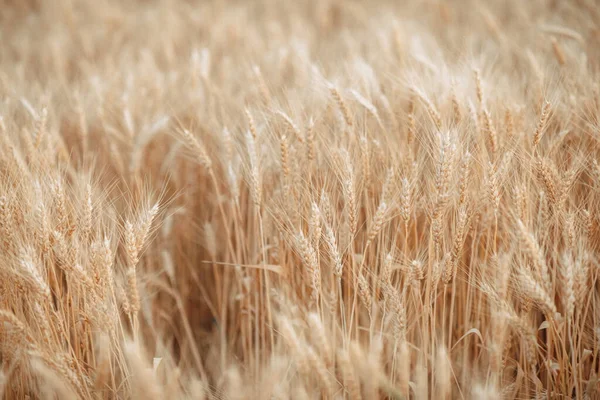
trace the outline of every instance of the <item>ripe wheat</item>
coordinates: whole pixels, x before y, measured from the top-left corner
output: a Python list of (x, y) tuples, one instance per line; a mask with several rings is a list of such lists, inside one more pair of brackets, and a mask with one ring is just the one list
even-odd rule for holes
[(0, 391), (5, 399), (314, 399), (449, 399), (598, 398), (600, 361), (599, 233), (600, 193), (600, 12), (593, 1), (325, 1), (74, 1), (8, 0), (0, 9)]

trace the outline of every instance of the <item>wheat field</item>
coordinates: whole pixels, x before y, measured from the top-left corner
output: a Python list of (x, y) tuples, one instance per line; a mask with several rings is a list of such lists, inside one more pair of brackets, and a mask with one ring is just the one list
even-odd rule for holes
[(475, 1), (309, 0), (288, 1), (96, 0), (4, 0), (0, 10), (0, 392), (5, 399), (599, 399), (600, 292), (599, 286), (600, 136), (600, 9), (594, 0)]

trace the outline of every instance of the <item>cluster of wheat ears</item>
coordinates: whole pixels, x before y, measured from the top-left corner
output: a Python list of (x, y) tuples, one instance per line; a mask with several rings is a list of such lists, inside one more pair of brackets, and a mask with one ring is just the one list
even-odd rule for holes
[(54, 0), (4, 1), (0, 16), (0, 390), (6, 399), (318, 399), (464, 399), (599, 398), (600, 296), (598, 289), (600, 223), (600, 13), (593, 0), (551, 1), (315, 1)]

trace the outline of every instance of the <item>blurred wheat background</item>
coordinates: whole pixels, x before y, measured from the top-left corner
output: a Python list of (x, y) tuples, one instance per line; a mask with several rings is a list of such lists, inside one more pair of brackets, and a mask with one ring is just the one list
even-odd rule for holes
[(463, 1), (253, 0), (245, 1), (111, 0), (3, 1), (0, 13), (0, 389), (5, 399), (599, 399), (600, 294), (598, 290), (600, 183), (600, 10), (594, 0)]

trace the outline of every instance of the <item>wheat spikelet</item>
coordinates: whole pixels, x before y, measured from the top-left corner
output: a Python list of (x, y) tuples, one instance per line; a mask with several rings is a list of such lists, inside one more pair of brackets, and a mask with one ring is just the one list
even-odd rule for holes
[(91, 186), (89, 183), (86, 185), (85, 198), (85, 204), (84, 213), (81, 219), (81, 230), (83, 234), (83, 237), (88, 239), (92, 233), (92, 224), (93, 212), (92, 191)]
[(296, 238), (299, 251), (308, 273), (308, 277), (312, 291), (311, 297), (315, 302), (318, 301), (321, 290), (321, 274), (316, 253), (315, 250), (303, 233), (299, 233)]
[(307, 157), (309, 163), (314, 161), (316, 155), (315, 142), (315, 126), (314, 121), (311, 116), (308, 122), (306, 129), (306, 135)]
[(506, 312), (506, 319), (509, 323), (518, 333), (524, 341), (526, 347), (525, 352), (527, 360), (532, 366), (537, 364), (536, 348), (537, 350), (537, 341), (535, 335), (525, 321), (514, 314), (514, 312)]
[(19, 266), (21, 267), (21, 271), (24, 275), (23, 277), (29, 290), (34, 294), (39, 297), (40, 300), (50, 298), (50, 289), (38, 266), (36, 264), (31, 254), (32, 250), (31, 249), (27, 250), (23, 249), (19, 258)]
[(498, 147), (498, 141), (497, 134), (492, 121), (489, 111), (485, 110), (483, 112), (484, 128), (488, 135), (492, 154), (496, 154)]
[(489, 163), (489, 170), (491, 171), (488, 177), (488, 196), (493, 208), (495, 215), (498, 211), (501, 196), (500, 191), (499, 172), (494, 167), (492, 163)]
[(391, 297), (391, 301), (394, 312), (394, 322), (392, 332), (393, 330), (394, 339), (395, 343), (401, 343), (405, 342), (407, 333), (407, 324), (406, 309), (402, 300), (400, 294), (394, 291)]
[(131, 366), (133, 374), (133, 390), (135, 394), (141, 398), (154, 399), (158, 399), (162, 397), (162, 390), (155, 380), (154, 375), (150, 367), (146, 366), (140, 356), (140, 352), (135, 343), (130, 342), (125, 344), (125, 352), (128, 362)]
[(34, 136), (35, 138), (35, 143), (34, 145), (36, 149), (39, 148), (42, 142), (46, 135), (47, 126), (48, 110), (46, 107), (42, 108), (42, 109), (37, 121), (36, 122), (36, 131)]
[(309, 325), (311, 328), (311, 335), (316, 346), (324, 360), (327, 367), (331, 367), (333, 364), (333, 355), (329, 340), (321, 319), (315, 312), (309, 313), (308, 318)]
[(137, 284), (137, 279), (136, 270), (139, 259), (140, 253), (148, 237), (152, 223), (157, 214), (159, 209), (158, 204), (154, 204), (153, 206), (148, 208), (142, 215), (140, 220), (135, 225), (130, 221), (125, 221), (125, 247), (128, 263), (126, 273), (126, 280), (128, 292), (128, 301), (131, 314), (136, 314), (140, 307), (140, 299)]
[[(275, 111), (278, 115), (282, 117), (288, 127), (294, 134), (297, 139), (303, 144), (305, 140), (300, 130), (294, 122), (287, 114), (280, 110), (276, 110), (278, 111)], [(256, 136), (254, 133), (253, 135), (256, 140)]]
[(367, 310), (370, 316), (373, 302), (370, 287), (368, 280), (364, 276), (364, 275), (359, 272), (358, 273), (356, 280), (358, 288), (358, 293)]
[(386, 256), (383, 266), (381, 274), (381, 279), (386, 283), (390, 283), (390, 281), (392, 273), (392, 269), (393, 257), (392, 253), (388, 253)]
[(537, 160), (536, 167), (540, 177), (545, 187), (547, 193), (552, 204), (559, 205), (559, 189), (556, 185), (559, 181), (555, 170), (547, 163), (541, 160)]
[(443, 129), (442, 128), (442, 119), (440, 114), (432, 102), (422, 94), (419, 94), (419, 96), (425, 105), (428, 112), (434, 123), (436, 128), (439, 130)]
[(357, 212), (356, 205), (354, 175), (351, 167), (348, 160), (348, 172), (342, 183), (344, 195), (345, 200), (347, 204), (347, 211), (351, 238), (355, 236), (357, 228)]
[(231, 160), (233, 156), (233, 150), (234, 145), (233, 138), (231, 133), (227, 127), (222, 128), (222, 141), (226, 159)]
[(139, 224), (138, 231), (136, 237), (136, 245), (138, 252), (142, 249), (148, 238), (150, 231), (151, 226), (154, 220), (158, 213), (159, 209), (159, 204), (155, 203), (145, 211)]
[(521, 220), (517, 220), (518, 231), (520, 238), (524, 245), (524, 247), (542, 279), (546, 288), (550, 288), (550, 279), (547, 265), (544, 259), (542, 251), (537, 241), (529, 232)]
[(5, 248), (9, 248), (13, 246), (15, 229), (13, 227), (13, 211), (9, 200), (5, 195), (0, 198), (0, 228), (2, 231), (3, 237), (3, 241)]
[(569, 195), (569, 192), (572, 188), (577, 178), (578, 172), (577, 168), (572, 168), (567, 171), (559, 181), (559, 196), (557, 201), (559, 206), (560, 207), (564, 206), (566, 202)]
[(562, 303), (565, 311), (565, 316), (567, 319), (571, 318), (574, 312), (575, 302), (576, 301), (574, 289), (574, 263), (567, 254), (563, 254), (561, 262), (559, 266), (558, 271), (562, 283), (561, 287), (563, 291)]
[(552, 39), (551, 37), (551, 42), (554, 54), (558, 62), (561, 66), (564, 66), (566, 61), (565, 62), (565, 57), (564, 52), (556, 39), (553, 37)]
[(469, 183), (470, 177), (471, 155), (470, 151), (466, 151), (463, 155), (460, 170), (459, 198), (459, 202), (461, 205), (466, 203), (467, 198), (467, 191)]
[(362, 178), (365, 185), (369, 185), (370, 171), (370, 159), (369, 161), (370, 150), (367, 139), (363, 135), (360, 139), (361, 158), (362, 172)]
[(468, 216), (466, 207), (462, 206), (459, 210), (457, 224), (453, 242), (451, 255), (448, 259), (452, 266), (451, 279), (456, 275), (456, 270), (458, 261), (461, 255), (463, 247), (465, 235), (468, 230)]
[(332, 209), (332, 205), (328, 195), (323, 189), (319, 201), (320, 209), (322, 212), (323, 217), (326, 225), (331, 225), (333, 222), (334, 210)]
[(474, 105), (470, 102), (469, 101), (468, 106), (470, 121), (473, 126), (474, 131), (476, 132), (478, 136), (479, 136), (481, 132), (480, 125), (479, 117)]
[[(15, 344), (20, 344), (24, 341), (27, 346), (33, 346), (33, 338), (29, 334), (28, 330), (24, 323), (19, 319), (11, 312), (6, 310), (0, 309), (0, 318), (5, 324), (3, 324), (2, 331), (3, 335), (9, 332), (11, 339), (15, 339)], [(10, 329), (6, 326), (6, 323), (12, 326), (12, 329)]]
[(546, 315), (550, 318), (560, 320), (561, 318), (552, 299), (544, 287), (537, 282), (534, 277), (523, 268), (519, 269), (519, 287), (523, 294), (538, 304)]
[(411, 113), (409, 113), (407, 119), (408, 117), (407, 132), (407, 143), (409, 147), (412, 146), (413, 141), (414, 143), (414, 139), (416, 136), (416, 123), (414, 115)]
[(480, 71), (478, 69), (474, 69), (473, 72), (476, 85), (476, 91), (477, 99), (479, 104), (482, 105), (484, 100), (483, 97), (483, 91), (481, 79), (480, 75)]
[(401, 183), (400, 206), (400, 212), (406, 226), (409, 223), (411, 214), (411, 206), (412, 200), (411, 196), (412, 192), (410, 183), (407, 178), (403, 178)]
[(360, 384), (356, 376), (354, 368), (347, 350), (340, 350), (337, 356), (337, 360), (340, 367), (345, 388), (348, 394), (349, 398), (355, 400), (362, 399), (360, 388)]
[(261, 71), (260, 67), (256, 65), (255, 64), (252, 68), (254, 74), (258, 82), (258, 84), (263, 103), (267, 106), (271, 101), (271, 94), (267, 86)]
[(202, 166), (208, 170), (212, 170), (212, 161), (207, 152), (203, 144), (187, 129), (183, 129), (181, 132), (185, 141), (187, 145), (194, 153), (198, 161)]
[(379, 388), (384, 376), (381, 367), (381, 358), (383, 350), (383, 344), (381, 340), (375, 339), (365, 354), (360, 343), (354, 341), (350, 343), (350, 350), (352, 363), (356, 366), (362, 386), (362, 392), (365, 398), (374, 398), (378, 397)]
[(387, 209), (387, 204), (382, 201), (379, 205), (377, 210), (374, 216), (371, 224), (367, 238), (367, 242), (366, 246), (368, 246), (378, 234), (382, 227)]
[(400, 393), (407, 398), (409, 394), (410, 365), (410, 351), (408, 343), (403, 342), (399, 344), (399, 348), (397, 352), (399, 361), (401, 363), (398, 369), (398, 384)]
[(333, 383), (329, 372), (326, 365), (316, 353), (312, 347), (308, 346), (307, 353), (306, 351), (308, 361), (314, 369), (327, 395), (327, 396), (331, 396), (334, 391), (334, 383)]
[(514, 197), (517, 208), (519, 219), (522, 220), (524, 219), (527, 213), (527, 206), (526, 189), (522, 186), (516, 185), (513, 190)]
[(290, 177), (289, 154), (289, 150), (287, 142), (287, 137), (283, 134), (280, 139), (281, 162), (284, 181), (287, 186), (287, 181)]
[(576, 231), (575, 224), (575, 216), (571, 213), (569, 213), (565, 218), (565, 223), (566, 227), (565, 232), (567, 246), (571, 249), (574, 249), (575, 247), (576, 234), (575, 229)]
[(456, 124), (457, 123), (461, 122), (462, 116), (459, 103), (455, 93), (452, 89), (451, 99), (453, 110), (453, 120)]
[(246, 143), (247, 141), (248, 152), (250, 159), (250, 183), (252, 198), (254, 204), (257, 209), (260, 209), (262, 202), (262, 184), (260, 171), (258, 154), (255, 141), (256, 137), (255, 133), (249, 135), (248, 133)]
[(445, 206), (448, 200), (449, 195), (448, 191), (452, 169), (453, 160), (455, 153), (455, 145), (451, 142), (450, 133), (444, 134), (440, 134), (439, 137), (440, 145), (437, 159), (435, 181), (435, 186), (437, 198), (437, 202), (435, 208), (435, 214), (439, 213)]
[(513, 116), (511, 110), (507, 108), (505, 111), (505, 115), (504, 122), (506, 135), (508, 139), (511, 139), (514, 135), (515, 134), (514, 129), (514, 125)]
[(292, 352), (296, 363), (300, 372), (304, 374), (310, 374), (310, 367), (309, 367), (305, 350), (296, 334), (296, 333), (289, 320), (285, 317), (281, 317), (278, 322), (278, 328), (281, 333), (282, 337)]
[(322, 232), (321, 218), (321, 214), (320, 210), (318, 206), (315, 202), (312, 202), (311, 207), (311, 214), (309, 222), (310, 230), (310, 240), (314, 248), (317, 249), (319, 248), (319, 244)]
[(586, 258), (584, 253), (584, 258), (581, 260), (577, 260), (574, 268), (575, 274), (574, 279), (574, 283), (573, 287), (575, 292), (576, 304), (583, 304), (588, 293), (589, 281), (589, 262)]
[(544, 132), (548, 118), (550, 113), (551, 105), (547, 100), (544, 104), (540, 118), (537, 125), (533, 138), (533, 145), (534, 147), (538, 145)]
[(358, 103), (362, 105), (373, 118), (377, 121), (380, 126), (383, 126), (383, 123), (380, 118), (377, 109), (373, 103), (372, 103), (354, 89), (351, 89), (350, 92), (354, 97)]
[(439, 246), (441, 239), (443, 226), (443, 212), (449, 200), (449, 186), (455, 147), (451, 143), (449, 133), (445, 135), (440, 135), (440, 146), (436, 166), (435, 182), (436, 198), (432, 218), (432, 230), (435, 243)]
[(332, 260), (333, 266), (333, 272), (335, 276), (339, 279), (341, 279), (343, 268), (342, 258), (337, 246), (337, 242), (334, 233), (332, 229), (329, 225), (325, 225), (325, 242), (329, 251), (329, 254)]
[(66, 232), (69, 227), (69, 223), (67, 213), (66, 197), (63, 184), (60, 179), (55, 179), (51, 187), (54, 203), (54, 208), (58, 219), (57, 230), (62, 233)]
[(105, 237), (101, 242), (99, 240), (91, 244), (92, 258), (92, 269), (95, 274), (95, 280), (100, 293), (100, 297), (103, 298), (107, 292), (110, 285), (112, 285), (113, 273), (112, 267), (114, 260), (114, 256), (109, 239)]
[(348, 127), (353, 127), (353, 123), (350, 111), (347, 106), (339, 92), (333, 85), (329, 89), (330, 92), (341, 112), (345, 122)]
[(258, 134), (255, 122), (253, 117), (252, 114), (248, 108), (245, 108), (244, 111), (246, 117), (248, 121), (249, 131), (250, 135), (251, 135), (253, 140), (257, 140), (258, 136)]

